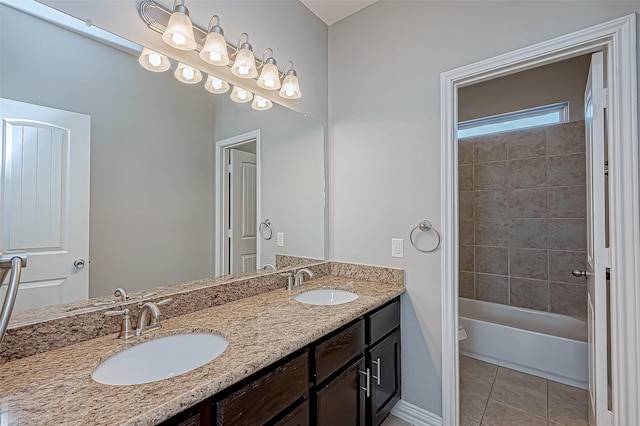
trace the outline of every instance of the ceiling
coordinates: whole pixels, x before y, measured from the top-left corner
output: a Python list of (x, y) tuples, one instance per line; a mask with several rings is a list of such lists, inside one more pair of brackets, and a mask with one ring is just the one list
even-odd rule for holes
[(364, 8), (365, 7), (377, 1), (378, 0), (301, 0), (302, 3), (317, 16), (329, 26)]

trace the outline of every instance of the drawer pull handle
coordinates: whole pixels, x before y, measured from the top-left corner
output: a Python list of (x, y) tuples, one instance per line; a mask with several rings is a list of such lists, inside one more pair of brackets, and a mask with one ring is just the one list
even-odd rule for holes
[(359, 373), (365, 375), (366, 385), (366, 387), (359, 386), (361, 387), (359, 388), (366, 391), (366, 398), (370, 397), (370, 384), (371, 378), (370, 369), (368, 368), (364, 371), (358, 370)]
[(380, 358), (376, 358), (378, 359), (376, 361), (372, 361), (372, 364), (376, 365), (377, 369), (377, 375), (372, 375), (372, 378), (377, 380), (377, 385), (380, 386), (381, 382), (381, 363)]

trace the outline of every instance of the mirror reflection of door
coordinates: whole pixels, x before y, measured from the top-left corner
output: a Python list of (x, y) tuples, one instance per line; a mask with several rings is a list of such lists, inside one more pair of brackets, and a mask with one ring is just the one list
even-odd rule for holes
[[(89, 279), (89, 193), (90, 117), (86, 115), (4, 99), (0, 99), (0, 118), (2, 122), (2, 161), (0, 179), (0, 251), (24, 250), (28, 255), (28, 267), (23, 270), (14, 311), (18, 311), (87, 299)], [(0, 301), (7, 289), (4, 285), (0, 290)]]
[(257, 173), (255, 147), (255, 140), (250, 142), (235, 146), (228, 150), (229, 166), (228, 195), (230, 200), (227, 204), (229, 208), (228, 215), (229, 221), (227, 246), (228, 254), (228, 273), (232, 274), (237, 273), (252, 271), (257, 269), (257, 251), (256, 247), (257, 223)]

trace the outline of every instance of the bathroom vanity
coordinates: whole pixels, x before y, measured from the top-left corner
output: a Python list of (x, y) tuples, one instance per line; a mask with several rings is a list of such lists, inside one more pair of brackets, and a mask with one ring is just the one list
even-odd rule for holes
[[(404, 292), (403, 271), (326, 262), (320, 266), (328, 272), (306, 282), (303, 289), (286, 290), (286, 280), (277, 272), (254, 280), (283, 279), (277, 288), (210, 307), (163, 319), (161, 329), (142, 336), (124, 340), (110, 334), (0, 364), (0, 405), (8, 425), (90, 424), (95, 425), (150, 425), (269, 424), (292, 425), (379, 424), (400, 397), (400, 295)], [(146, 384), (121, 386), (105, 385), (92, 380), (91, 374), (99, 364), (115, 354), (135, 345), (167, 335), (188, 333), (213, 333), (226, 337), (228, 348), (211, 362), (183, 374)], [(340, 289), (356, 293), (359, 298), (347, 303), (330, 306), (315, 306), (299, 302), (295, 298), (300, 292), (322, 288)], [(43, 323), (39, 331), (47, 330), (61, 339), (83, 332), (81, 328), (69, 330)], [(117, 324), (117, 319), (94, 315), (105, 325)], [(243, 293), (245, 284), (238, 283), (224, 288)], [(188, 300), (188, 295), (175, 295), (173, 310), (177, 311), (182, 297)], [(69, 324), (69, 316), (61, 324)]]
[(175, 426), (272, 424), (279, 425), (379, 425), (400, 398), (400, 301), (398, 297), (389, 303), (368, 313), (267, 368), (262, 370), (225, 391), (208, 399), (165, 422), (162, 426)]

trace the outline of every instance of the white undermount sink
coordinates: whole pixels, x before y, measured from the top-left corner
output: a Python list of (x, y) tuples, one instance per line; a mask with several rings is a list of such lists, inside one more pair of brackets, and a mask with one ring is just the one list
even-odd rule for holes
[(195, 369), (213, 360), (225, 351), (228, 345), (227, 339), (217, 334), (205, 333), (186, 333), (162, 337), (144, 342), (117, 353), (104, 361), (92, 372), (92, 378), (99, 383), (111, 385), (129, 385), (149, 383), (173, 377)]
[(350, 302), (360, 297), (356, 294), (348, 291), (335, 289), (318, 289), (304, 292), (296, 296), (294, 299), (302, 303), (314, 305), (336, 305)]

